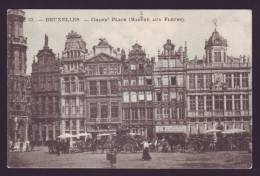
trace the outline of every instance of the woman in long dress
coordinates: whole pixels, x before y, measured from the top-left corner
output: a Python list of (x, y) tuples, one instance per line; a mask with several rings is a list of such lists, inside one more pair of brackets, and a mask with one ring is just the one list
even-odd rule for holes
[(146, 141), (144, 141), (143, 146), (144, 148), (142, 158), (143, 160), (147, 160), (147, 161), (152, 159), (149, 153), (149, 143)]

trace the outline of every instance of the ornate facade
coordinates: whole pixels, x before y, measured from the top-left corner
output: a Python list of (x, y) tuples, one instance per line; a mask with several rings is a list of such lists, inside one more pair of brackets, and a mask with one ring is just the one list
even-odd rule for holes
[(7, 75), (7, 97), (8, 95), (7, 104), (8, 126), (8, 132), (9, 140), (16, 142), (20, 140), (24, 141), (28, 139), (28, 121), (29, 123), (28, 111), (30, 108), (27, 101), (27, 88), (28, 78), (26, 75), (26, 68), (27, 58), (26, 54), (27, 48), (27, 38), (23, 34), (23, 23), (25, 19), (25, 12), (21, 10), (14, 10), (12, 9), (7, 11)]
[(188, 130), (188, 134), (199, 134), (209, 129), (216, 128), (222, 130), (237, 128), (250, 131), (252, 126), (252, 66), (248, 57), (245, 56), (237, 58), (229, 57), (227, 54), (227, 40), (222, 37), (216, 29), (215, 30), (210, 37), (205, 43), (205, 50), (206, 56), (201, 60), (195, 59), (188, 62), (187, 69), (187, 108)]
[(155, 58), (148, 59), (142, 46), (137, 43), (133, 46), (127, 57), (124, 50), (115, 49), (102, 37), (97, 45), (93, 46), (92, 51), (87, 50), (87, 44), (80, 34), (72, 31), (66, 36), (65, 48), (60, 59), (55, 57), (55, 55), (48, 46), (48, 38), (46, 35), (43, 49), (37, 54), (38, 60), (33, 62), (32, 83), (32, 98), (34, 131), (35, 138), (44, 141), (65, 133), (77, 134), (85, 132), (92, 133), (94, 137), (98, 133), (114, 133), (119, 126), (129, 129), (131, 133), (136, 133), (148, 137), (162, 136), (167, 133), (173, 134), (178, 137), (182, 134), (192, 135), (200, 134), (209, 129), (216, 128), (223, 130), (235, 128), (245, 129), (250, 132), (252, 125), (252, 67), (248, 57), (233, 58), (227, 55), (227, 41), (215, 30), (205, 44), (205, 50), (206, 56), (201, 60), (189, 60), (187, 56), (187, 46), (175, 49), (175, 45), (169, 39), (163, 46), (163, 52), (158, 51), (158, 60), (155, 64)]
[(31, 105), (32, 109), (33, 136), (33, 140), (44, 143), (47, 140), (56, 138), (56, 136), (60, 134), (60, 83), (59, 62), (59, 58), (56, 58), (55, 53), (49, 48), (48, 43), (48, 37), (46, 34), (45, 37), (43, 49), (39, 50), (37, 55), (37, 60), (33, 59), (31, 78), (31, 82), (32, 92), (31, 90), (32, 97), (32, 101)]
[(142, 48), (142, 46), (137, 43), (131, 47), (133, 48), (128, 55), (128, 59), (124, 60), (123, 58), (122, 75), (122, 85), (121, 89), (123, 98), (122, 109), (123, 120), (122, 124), (130, 129), (130, 132), (140, 134), (146, 136), (153, 137), (153, 130), (154, 126), (153, 121), (154, 117), (153, 102), (153, 93), (154, 89), (153, 82), (153, 73), (154, 59), (151, 60), (146, 57), (146, 53)]
[(155, 116), (154, 120), (156, 125), (155, 126), (155, 132), (157, 136), (161, 136), (167, 133), (171, 133), (177, 136), (180, 134), (186, 133), (186, 111), (185, 107), (186, 91), (186, 72), (187, 50), (187, 45), (184, 49), (181, 45), (178, 50), (179, 51), (175, 51), (175, 45), (171, 43), (171, 40), (167, 40), (166, 44), (163, 45), (163, 52), (158, 51), (158, 62), (155, 64), (153, 76), (154, 75), (154, 110)]
[(78, 134), (84, 132), (88, 132), (94, 134), (108, 132), (115, 132), (119, 124), (121, 124), (121, 94), (119, 90), (121, 82), (121, 53), (120, 49), (114, 50), (112, 46), (108, 43), (106, 39), (100, 39), (100, 41), (97, 45), (93, 47), (93, 52), (89, 53), (86, 47), (86, 43), (79, 33), (72, 31), (67, 35), (67, 39), (61, 62), (63, 66), (61, 72), (61, 104), (62, 108), (61, 125), (61, 133), (65, 133)]

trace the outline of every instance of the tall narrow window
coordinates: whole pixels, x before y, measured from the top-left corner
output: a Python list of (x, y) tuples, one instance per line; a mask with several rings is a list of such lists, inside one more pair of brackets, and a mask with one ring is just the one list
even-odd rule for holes
[(72, 92), (76, 92), (76, 86), (75, 77), (72, 77), (71, 80)]
[(139, 97), (139, 101), (144, 101), (144, 92), (140, 92), (138, 93), (139, 95), (138, 99)]
[(189, 77), (189, 88), (191, 89), (195, 89), (195, 74), (190, 74)]
[(168, 76), (166, 75), (167, 76), (163, 76), (163, 85), (168, 85)]
[(198, 110), (201, 112), (205, 111), (204, 110), (204, 96), (200, 95), (198, 97)]
[(113, 118), (117, 118), (118, 116), (118, 103), (116, 102), (111, 102), (111, 117)]
[(102, 95), (106, 95), (107, 93), (107, 81), (100, 81), (100, 94)]
[(163, 109), (164, 114), (163, 112), (163, 117), (164, 119), (168, 119), (169, 115), (169, 108), (165, 107)]
[(82, 115), (83, 115), (84, 111), (83, 107), (84, 109), (84, 100), (85, 99), (81, 98), (79, 100), (79, 114)]
[(139, 64), (139, 71), (142, 72), (144, 71), (144, 65), (143, 64)]
[(249, 96), (247, 95), (243, 95), (243, 110), (249, 110)]
[(234, 95), (235, 109), (237, 111), (241, 110), (240, 109), (240, 103), (241, 99), (240, 101), (240, 95)]
[(226, 73), (225, 76), (227, 87), (230, 88), (232, 87), (232, 80), (231, 73)]
[(100, 103), (101, 109), (101, 118), (107, 118), (108, 116), (108, 107), (106, 102), (102, 102)]
[(240, 86), (240, 73), (234, 73), (234, 86), (235, 88), (239, 88)]
[(68, 115), (69, 113), (69, 105), (70, 107), (69, 99), (65, 99), (65, 114)]
[(223, 95), (215, 95), (215, 110), (218, 111), (223, 111), (224, 109), (224, 102)]
[(113, 74), (117, 74), (117, 65), (116, 64), (112, 64), (111, 66), (110, 64), (110, 73)]
[(162, 115), (161, 117), (162, 111), (162, 109), (160, 108), (156, 108), (157, 118), (160, 119), (161, 119)]
[(125, 110), (124, 108), (124, 119), (126, 120), (130, 120), (130, 109), (126, 108)]
[(97, 118), (97, 103), (90, 103), (90, 117), (93, 118)]
[(79, 90), (80, 92), (84, 92), (84, 79), (83, 78), (79, 78)]
[(232, 111), (233, 107), (232, 109), (232, 95), (226, 95), (226, 110), (228, 111)]
[(136, 85), (137, 83), (136, 84), (136, 79), (132, 78), (134, 79), (131, 79), (131, 85)]
[(198, 87), (196, 88), (203, 89), (204, 85), (203, 74), (198, 74), (197, 77), (197, 85)]
[(139, 108), (140, 118), (142, 120), (146, 119), (145, 118), (145, 108)]
[(249, 73), (246, 72), (242, 73), (242, 86), (243, 88), (247, 88), (248, 86), (248, 74)]
[(161, 77), (157, 77), (156, 80), (156, 84), (157, 86), (161, 86), (162, 82), (161, 81)]
[(162, 93), (160, 92), (156, 92), (157, 101), (162, 101)]
[(89, 65), (89, 75), (96, 75), (96, 66), (94, 65)]
[(110, 83), (111, 87), (111, 94), (117, 94), (118, 92), (118, 80), (111, 80), (111, 85)]
[(221, 62), (221, 52), (214, 52), (214, 61), (217, 62)]
[(123, 92), (123, 102), (129, 102), (129, 92)]
[(153, 119), (153, 108), (147, 108), (147, 119)]
[(97, 90), (96, 81), (90, 81), (90, 95), (96, 95), (97, 94)]
[(195, 99), (196, 96), (195, 95), (191, 95), (190, 98), (190, 111), (196, 111), (196, 97)]
[(74, 99), (71, 99), (71, 106), (73, 116), (75, 113), (76, 115), (76, 99), (72, 98)]
[(175, 77), (171, 77), (171, 85), (176, 85), (176, 77), (174, 76)]
[(137, 102), (137, 93), (135, 92), (131, 92), (131, 102)]
[(165, 102), (169, 101), (169, 94), (166, 92), (164, 92), (163, 95), (163, 101), (165, 101)]
[(138, 81), (138, 85), (144, 85), (144, 77), (142, 76), (140, 76)]
[(152, 92), (148, 91), (147, 93), (146, 91), (146, 100), (148, 101), (152, 101)]
[(123, 85), (129, 85), (129, 80), (128, 79), (124, 79), (123, 81)]
[(212, 79), (212, 74), (208, 74), (210, 73), (206, 74), (206, 88), (210, 88), (211, 87)]
[(136, 108), (132, 108), (132, 118), (133, 120), (137, 120), (138, 118), (138, 109)]

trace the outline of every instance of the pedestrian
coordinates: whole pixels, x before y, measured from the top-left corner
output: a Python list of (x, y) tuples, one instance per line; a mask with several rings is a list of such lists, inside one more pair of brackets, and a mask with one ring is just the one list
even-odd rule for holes
[(57, 138), (56, 145), (56, 149), (58, 157), (60, 154), (61, 146), (61, 142), (59, 138)]
[(13, 141), (11, 139), (9, 142), (9, 150), (12, 151), (14, 150), (12, 150), (13, 146)]
[(33, 140), (31, 141), (30, 142), (31, 151), (35, 150), (34, 149), (34, 141)]
[(92, 147), (93, 155), (96, 151), (97, 139), (94, 139), (93, 143), (92, 141)]
[(26, 152), (30, 151), (29, 150), (29, 143), (31, 142), (27, 141), (26, 141), (25, 145), (26, 143)]
[(148, 161), (152, 159), (149, 153), (149, 143), (145, 140), (144, 139), (143, 146), (144, 150), (143, 151), (142, 159)]
[(21, 139), (20, 144), (20, 152), (24, 151), (23, 150), (23, 141)]
[(111, 168), (115, 168), (116, 167), (117, 159), (117, 152), (116, 148), (113, 147), (113, 149), (112, 147), (107, 155), (107, 160), (111, 161), (110, 162), (110, 164)]

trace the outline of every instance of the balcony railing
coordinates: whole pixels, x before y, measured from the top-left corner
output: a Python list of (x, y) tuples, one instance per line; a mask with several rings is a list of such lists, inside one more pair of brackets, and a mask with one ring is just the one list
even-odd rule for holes
[(220, 117), (225, 116), (241, 116), (241, 115), (245, 116), (253, 114), (250, 112), (252, 111), (242, 111), (242, 110), (237, 111), (233, 110), (235, 111), (230, 111), (224, 110), (226, 111), (206, 111), (202, 112), (194, 111), (188, 111), (188, 117), (207, 117), (216, 116)]
[(250, 67), (253, 65), (250, 63), (212, 63), (208, 64), (204, 63), (205, 64), (201, 64), (187, 65), (188, 70), (190, 68), (198, 69), (205, 68), (221, 68), (226, 67), (224, 68), (231, 67)]
[(85, 55), (81, 55), (83, 56), (68, 57), (62, 57), (62, 61), (71, 61), (84, 60), (85, 59)]
[(121, 122), (121, 119), (119, 118), (90, 118), (86, 120), (88, 121), (86, 122), (95, 123), (104, 123), (117, 122)]
[(186, 120), (182, 119), (158, 119), (158, 118), (154, 121), (156, 121), (156, 124), (185, 124), (186, 122)]
[(139, 124), (152, 124), (153, 122), (153, 120), (151, 119), (133, 119), (129, 120), (128, 118), (128, 120), (124, 119), (122, 120), (124, 124), (129, 124), (133, 123), (136, 124), (134, 123)]

